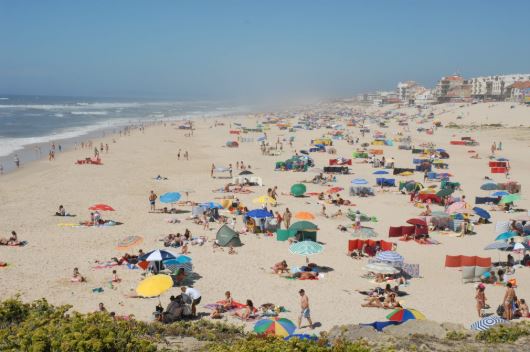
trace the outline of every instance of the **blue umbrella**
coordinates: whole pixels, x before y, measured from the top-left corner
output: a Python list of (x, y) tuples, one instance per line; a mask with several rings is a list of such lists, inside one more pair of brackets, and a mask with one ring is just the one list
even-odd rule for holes
[(499, 157), (498, 159), (497, 157), (497, 161), (509, 161), (509, 159), (503, 157)]
[(296, 338), (302, 340), (318, 341), (318, 337), (316, 335), (302, 334), (292, 334), (284, 338), (285, 341), (289, 340), (293, 338)]
[(486, 219), (490, 219), (491, 217), (491, 216), (488, 211), (487, 211), (482, 208), (478, 207), (474, 207), (473, 210), (479, 217)]
[(160, 196), (160, 202), (165, 203), (174, 203), (180, 200), (181, 196), (181, 194), (177, 192), (169, 192)]
[(445, 149), (441, 148), (436, 149), (437, 152), (445, 152)]
[(493, 197), (502, 197), (509, 194), (509, 192), (503, 191), (496, 191), (498, 192), (494, 192), (490, 195)]
[(518, 235), (516, 232), (508, 231), (507, 232), (501, 233), (501, 234), (497, 236), (495, 240), (498, 241), (502, 240), (506, 240), (510, 238), (514, 237)]
[(482, 190), (494, 190), (498, 189), (498, 187), (497, 183), (492, 182), (488, 182), (483, 184), (482, 184), (480, 188)]
[(264, 209), (255, 209), (250, 211), (245, 214), (249, 217), (254, 218), (263, 218), (272, 217), (273, 215), (273, 213), (268, 211)]
[(352, 184), (361, 185), (368, 184), (368, 181), (364, 179), (358, 179), (360, 178), (356, 179), (355, 179), (351, 181)]
[(471, 330), (479, 331), (483, 331), (487, 330), (496, 325), (508, 323), (509, 322), (500, 317), (496, 316), (488, 316), (474, 323), (470, 326)]
[(191, 260), (191, 258), (186, 256), (181, 255), (175, 259), (171, 259), (163, 261), (164, 266), (171, 271), (175, 273), (179, 271), (180, 268), (184, 269), (184, 271), (189, 273), (193, 271), (193, 266)]
[(375, 171), (372, 173), (376, 175), (389, 174), (389, 172), (384, 170), (378, 170), (376, 171)]
[(508, 243), (504, 242), (494, 242), (483, 248), (486, 250), (495, 250), (493, 249), (501, 250), (506, 249), (512, 247), (512, 245)]
[(215, 202), (207, 202), (199, 204), (202, 207), (210, 209), (217, 208), (217, 209), (221, 209), (224, 207), (220, 204)]
[(150, 252), (149, 252), (138, 258), (138, 261), (156, 261), (154, 262), (172, 259), (176, 259), (175, 255), (167, 251), (163, 250), (154, 250)]
[(360, 326), (371, 327), (377, 330), (378, 331), (383, 331), (384, 328), (390, 325), (398, 325), (402, 323), (403, 322), (395, 321), (385, 321), (383, 322), (377, 321), (372, 323), (366, 324), (359, 324)]

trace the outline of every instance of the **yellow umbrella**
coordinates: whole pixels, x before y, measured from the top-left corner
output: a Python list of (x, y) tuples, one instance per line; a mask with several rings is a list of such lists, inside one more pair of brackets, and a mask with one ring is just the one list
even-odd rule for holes
[(169, 275), (159, 274), (147, 278), (140, 282), (136, 289), (136, 293), (140, 296), (145, 297), (154, 297), (159, 296), (173, 286), (173, 280)]
[(267, 195), (263, 195), (259, 197), (254, 199), (253, 202), (256, 203), (264, 204), (268, 203), (272, 204), (276, 204), (276, 200), (271, 197)]

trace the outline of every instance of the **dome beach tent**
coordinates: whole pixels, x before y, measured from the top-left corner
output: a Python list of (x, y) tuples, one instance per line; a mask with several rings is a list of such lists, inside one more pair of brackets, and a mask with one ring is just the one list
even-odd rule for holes
[(239, 237), (239, 234), (232, 229), (227, 225), (225, 224), (217, 231), (216, 238), (220, 246), (225, 247), (231, 246), (238, 247), (242, 246), (242, 244)]

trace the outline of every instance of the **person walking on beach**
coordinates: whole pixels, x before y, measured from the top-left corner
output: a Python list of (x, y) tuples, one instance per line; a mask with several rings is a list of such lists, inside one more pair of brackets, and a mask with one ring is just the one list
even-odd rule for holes
[(287, 230), (290, 226), (291, 219), (292, 215), (289, 209), (290, 208), (286, 208), (286, 209), (283, 215), (283, 219), (285, 226), (285, 227)]
[(211, 178), (214, 178), (214, 174), (215, 166), (212, 162), (211, 170), (211, 174), (210, 172)]
[(496, 145), (494, 141), (491, 147), (491, 154), (494, 155), (495, 155), (496, 149)]
[(309, 298), (308, 297), (305, 293), (305, 289), (300, 289), (299, 291), (301, 307), (301, 312), (298, 319), (298, 327), (300, 330), (301, 326), (302, 318), (306, 318), (309, 323), (309, 327), (313, 330), (313, 325), (310, 314), (309, 302)]
[(483, 317), (482, 311), (485, 309), (486, 306), (485, 285), (481, 283), (477, 286), (476, 290), (476, 294), (475, 297), (476, 301), (477, 311), (479, 318)]
[(14, 162), (16, 166), (16, 168), (19, 168), (20, 166), (20, 161), (17, 154), (15, 154), (14, 157)]
[(192, 316), (196, 316), (196, 307), (201, 301), (201, 294), (199, 290), (195, 288), (188, 287), (183, 286), (181, 289), (182, 294), (188, 298), (184, 300), (186, 301), (191, 301), (191, 308)]
[(156, 209), (155, 205), (157, 197), (157, 195), (151, 189), (149, 196), (150, 209), (151, 211), (155, 211)]
[(179, 161), (180, 159), (181, 153), (181, 149), (179, 149), (178, 152), (177, 157)]
[(187, 149), (184, 153), (184, 158), (187, 160), (189, 160), (189, 155)]

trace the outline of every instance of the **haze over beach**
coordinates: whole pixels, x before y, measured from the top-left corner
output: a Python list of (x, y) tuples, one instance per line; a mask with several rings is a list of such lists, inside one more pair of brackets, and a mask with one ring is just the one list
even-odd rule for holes
[[(398, 350), (411, 350), (415, 334), (435, 339), (424, 341), (426, 350), (452, 350), (456, 339), (481, 351), (499, 326), (516, 327), (522, 337), (500, 341), (497, 350), (523, 350), (529, 342), (528, 309), (524, 299), (530, 299), (530, 177), (530, 46), (524, 45), (529, 4), (523, 0), (500, 3), (477, 1), (456, 2), (332, 1), (324, 3), (297, 1), (157, 1), (73, 2), (55, 1), (0, 2), (0, 30), (6, 35), (0, 57), (0, 293), (0, 336), (13, 336), (0, 343), (0, 350), (26, 350), (39, 342), (31, 336), (32, 317), (11, 307), (44, 298), (52, 305), (72, 305), (87, 325), (128, 330), (128, 343), (114, 338), (113, 350), (152, 350), (165, 346), (173, 349), (229, 351), (252, 341), (254, 334), (307, 339), (307, 345), (333, 351), (339, 339), (354, 344), (364, 337), (368, 350), (390, 343)], [(90, 341), (95, 351), (104, 333), (63, 337), (73, 328), (51, 323), (38, 339), (52, 351), (73, 349), (52, 339)], [(183, 321), (221, 334), (197, 336), (176, 328)], [(234, 324), (252, 335), (222, 338), (229, 328), (209, 322)], [(263, 339), (261, 343), (290, 352), (294, 343)], [(136, 321), (155, 324), (144, 330)]]

